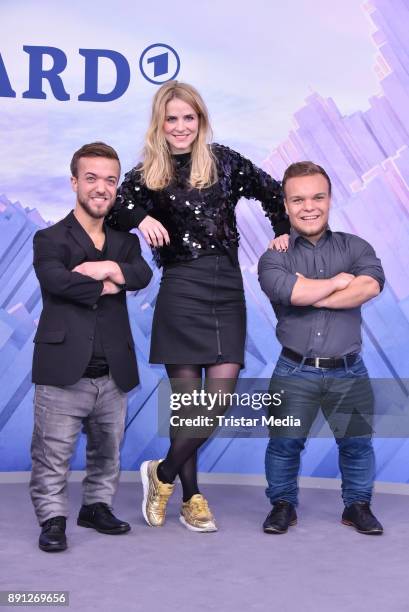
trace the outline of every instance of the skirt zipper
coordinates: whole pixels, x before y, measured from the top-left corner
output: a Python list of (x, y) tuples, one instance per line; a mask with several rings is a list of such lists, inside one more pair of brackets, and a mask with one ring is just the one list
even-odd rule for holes
[[(217, 346), (218, 354), (218, 358), (222, 356), (221, 347), (220, 333), (219, 324), (219, 320), (217, 316), (215, 304), (214, 302), (212, 311), (215, 318), (216, 330)], [(216, 297), (217, 284), (219, 265), (219, 256), (216, 256), (216, 264), (215, 275), (214, 292), (215, 290), (214, 301)]]

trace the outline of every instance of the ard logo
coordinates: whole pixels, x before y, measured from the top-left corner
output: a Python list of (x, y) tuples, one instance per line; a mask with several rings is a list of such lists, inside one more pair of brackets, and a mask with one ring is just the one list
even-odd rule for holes
[[(115, 50), (97, 49), (79, 49), (79, 53), (84, 59), (84, 85), (83, 92), (78, 95), (78, 101), (101, 102), (109, 102), (117, 99), (124, 95), (128, 88), (131, 80), (131, 68), (125, 56)], [(47, 99), (47, 95), (44, 89), (44, 81), (48, 81), (49, 86), (55, 99), (62, 101), (70, 100), (71, 96), (64, 84), (62, 75), (68, 64), (67, 56), (62, 50), (56, 47), (27, 45), (22, 48), (29, 56), (28, 89), (22, 93), (22, 98), (31, 99)], [(146, 48), (142, 53), (139, 60), (139, 69), (142, 76), (152, 84), (161, 84), (176, 77), (180, 69), (180, 60), (176, 51), (168, 45), (163, 43), (155, 43)], [(0, 53), (0, 97), (16, 98), (17, 96), (9, 77), (4, 60)], [(100, 77), (105, 62), (110, 62), (115, 75), (109, 92), (101, 92), (99, 87)], [(51, 63), (51, 67), (44, 67)]]

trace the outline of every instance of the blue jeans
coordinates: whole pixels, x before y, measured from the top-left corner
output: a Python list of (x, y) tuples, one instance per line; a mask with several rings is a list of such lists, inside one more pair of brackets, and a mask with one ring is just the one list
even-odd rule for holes
[(373, 399), (367, 370), (360, 355), (353, 365), (330, 369), (318, 368), (295, 362), (285, 357), (279, 356), (271, 381), (271, 387), (274, 391), (285, 386), (286, 380), (290, 386), (287, 395), (289, 399), (284, 409), (273, 408), (272, 415), (280, 417), (290, 414), (304, 422), (300, 432), (303, 437), (299, 437), (294, 428), (281, 430), (279, 434), (270, 432), (270, 439), (266, 450), (265, 465), (268, 486), (265, 492), (272, 504), (278, 500), (286, 500), (294, 505), (298, 504), (298, 476), (300, 465), (300, 454), (304, 448), (308, 433), (321, 407), (335, 437), (339, 453), (339, 464), (342, 480), (342, 497), (346, 507), (357, 501), (370, 502), (375, 474), (375, 462), (371, 436), (372, 431), (367, 419), (350, 407), (365, 404), (364, 412), (366, 418), (370, 414), (373, 407)]

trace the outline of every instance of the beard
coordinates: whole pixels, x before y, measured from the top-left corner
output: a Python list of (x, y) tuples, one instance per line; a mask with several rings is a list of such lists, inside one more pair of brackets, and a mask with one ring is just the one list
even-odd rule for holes
[(87, 200), (77, 197), (78, 202), (81, 207), (88, 215), (94, 219), (100, 219), (105, 217), (110, 211), (114, 205), (115, 201), (110, 202), (104, 210), (94, 210)]
[(315, 228), (312, 228), (306, 227), (302, 224), (298, 225), (298, 223), (293, 226), (296, 231), (302, 236), (307, 237), (313, 237), (317, 236), (322, 233), (327, 229), (328, 225), (328, 220), (325, 220), (321, 225)]

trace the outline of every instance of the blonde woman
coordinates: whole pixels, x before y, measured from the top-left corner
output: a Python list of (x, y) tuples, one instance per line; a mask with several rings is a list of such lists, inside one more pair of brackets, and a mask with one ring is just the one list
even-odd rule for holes
[[(277, 234), (289, 233), (289, 225), (285, 215), (280, 184), (239, 154), (225, 146), (210, 143), (211, 133), (207, 109), (199, 93), (190, 85), (176, 81), (170, 81), (161, 86), (154, 97), (151, 120), (146, 136), (142, 162), (126, 174), (114, 209), (108, 222), (122, 231), (137, 227), (153, 250), (158, 265), (164, 268), (154, 314), (151, 341), (150, 363), (164, 363), (174, 391), (190, 392), (201, 387), (204, 372), (206, 390), (232, 392), (244, 359), (246, 320), (243, 284), (237, 254), (239, 238), (235, 218), (235, 206), (241, 197), (254, 198), (260, 201)], [(209, 427), (195, 436), (173, 435), (167, 457), (162, 461), (145, 461), (141, 467), (144, 496), (142, 510), (147, 523), (152, 526), (162, 526), (165, 520), (166, 504), (174, 488), (174, 479), (179, 475), (183, 490), (180, 520), (189, 530), (202, 532), (217, 531), (215, 519), (197, 484), (197, 452), (215, 427)], [(214, 407), (212, 415), (223, 412), (223, 407)]]

